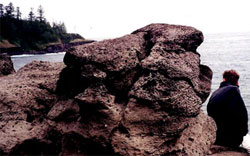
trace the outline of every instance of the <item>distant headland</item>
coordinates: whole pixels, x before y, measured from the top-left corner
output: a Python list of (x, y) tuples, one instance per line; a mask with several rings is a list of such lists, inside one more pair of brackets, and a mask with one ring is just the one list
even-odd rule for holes
[(56, 52), (65, 51), (71, 47), (77, 45), (93, 42), (93, 40), (87, 40), (80, 35), (75, 33), (67, 33), (66, 27), (63, 22), (57, 23), (54, 22), (51, 24), (47, 21), (44, 15), (44, 8), (40, 5), (37, 10), (37, 15), (36, 17), (32, 7), (27, 18), (22, 18), (22, 14), (19, 7), (14, 7), (13, 3), (10, 3), (6, 6), (0, 3), (0, 23), (1, 27), (0, 36), (0, 53), (6, 52), (10, 55), (27, 54), (36, 54)]

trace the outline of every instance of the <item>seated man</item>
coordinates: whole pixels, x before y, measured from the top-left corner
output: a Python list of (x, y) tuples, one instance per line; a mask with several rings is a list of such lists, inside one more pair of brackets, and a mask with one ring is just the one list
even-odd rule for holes
[(246, 108), (243, 100), (240, 94), (238, 81), (239, 79), (239, 74), (234, 70), (230, 70), (223, 73), (223, 81), (220, 85), (219, 89), (216, 90), (212, 95), (207, 106), (208, 115), (212, 117), (215, 121), (217, 126), (217, 133), (216, 140), (215, 144), (235, 148), (239, 147), (243, 140), (243, 138), (248, 132), (248, 116)]

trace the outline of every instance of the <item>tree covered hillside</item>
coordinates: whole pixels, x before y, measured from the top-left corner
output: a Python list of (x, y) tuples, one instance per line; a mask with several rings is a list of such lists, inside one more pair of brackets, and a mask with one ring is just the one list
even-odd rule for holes
[(22, 19), (22, 14), (19, 7), (14, 7), (12, 3), (9, 3), (9, 5), (5, 6), (2, 4), (0, 4), (0, 48), (17, 48), (23, 51), (37, 50), (41, 50), (45, 49), (49, 45), (73, 42), (72, 41), (78, 39), (84, 40), (85, 39), (78, 34), (67, 33), (64, 23), (53, 23), (52, 25), (45, 20), (43, 7), (41, 5), (37, 10), (37, 15), (36, 17), (32, 7), (27, 18)]

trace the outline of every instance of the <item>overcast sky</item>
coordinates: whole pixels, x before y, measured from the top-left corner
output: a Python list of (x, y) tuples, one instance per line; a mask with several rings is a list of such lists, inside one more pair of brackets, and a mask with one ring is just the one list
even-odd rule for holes
[(1, 0), (0, 3), (7, 5), (11, 2), (16, 6), (20, 7), (22, 13), (22, 17), (27, 17), (31, 7), (32, 7), (36, 13), (39, 5), (43, 6), (47, 20), (51, 22), (64, 22), (68, 32), (75, 32), (80, 34), (87, 39), (97, 39), (112, 38), (122, 36), (151, 23), (162, 23), (188, 25), (196, 28), (200, 30), (204, 33), (237, 32), (250, 32), (250, 0)]

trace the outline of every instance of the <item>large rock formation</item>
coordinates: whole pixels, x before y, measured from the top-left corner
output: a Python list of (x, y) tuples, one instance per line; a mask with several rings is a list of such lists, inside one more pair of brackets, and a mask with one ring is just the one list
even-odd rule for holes
[(208, 156), (249, 156), (249, 154), (248, 150), (241, 147), (238, 148), (238, 149), (227, 147), (215, 145), (213, 145), (210, 150), (208, 154)]
[[(61, 78), (58, 84), (58, 93), (74, 98), (77, 101), (83, 115), (85, 115), (86, 129), (91, 137), (104, 146), (112, 146), (115, 152), (124, 155), (158, 155), (165, 154), (182, 155), (205, 154), (214, 140), (214, 124), (211, 119), (204, 115), (199, 115), (201, 106), (209, 94), (211, 82), (212, 73), (210, 69), (204, 65), (200, 65), (199, 55), (196, 50), (203, 40), (203, 36), (201, 32), (193, 28), (189, 27), (160, 24), (152, 24), (136, 31), (129, 35), (116, 39), (103, 41), (85, 46), (80, 46), (68, 52), (63, 60), (67, 66), (61, 74)], [(190, 128), (199, 129), (200, 126), (200, 135), (194, 136), (184, 135), (186, 130)], [(203, 122), (193, 123), (200, 120), (198, 119), (202, 117)], [(94, 117), (94, 120), (87, 119)]]
[(10, 56), (8, 56), (8, 55), (4, 53), (0, 53), (0, 76), (2, 76), (10, 74), (15, 72), (12, 61), (11, 60)]
[(54, 154), (58, 151), (54, 151), (55, 141), (51, 142), (51, 139), (46, 139), (43, 137), (51, 136), (50, 132), (51, 126), (46, 122), (48, 122), (47, 118), (48, 112), (57, 100), (58, 99), (53, 93), (56, 88), (56, 83), (59, 76), (59, 73), (64, 67), (63, 63), (52, 63), (35, 61), (21, 68), (17, 73), (2, 77), (0, 80), (0, 128), (0, 155), (5, 154), (16, 155), (33, 154), (33, 155), (42, 153), (47, 154)]
[(24, 154), (83, 155), (112, 155), (116, 154), (129, 156), (138, 155), (206, 155), (215, 139), (216, 126), (212, 119), (204, 114), (201, 110), (201, 106), (208, 96), (210, 91), (212, 72), (207, 66), (201, 65), (199, 55), (196, 50), (203, 40), (203, 36), (201, 32), (191, 27), (162, 24), (151, 24), (128, 35), (116, 39), (106, 40), (76, 47), (67, 52), (64, 59), (66, 65), (43, 62), (34, 62), (21, 69), (15, 74), (0, 79), (0, 105), (2, 109), (0, 120), (0, 154)]

